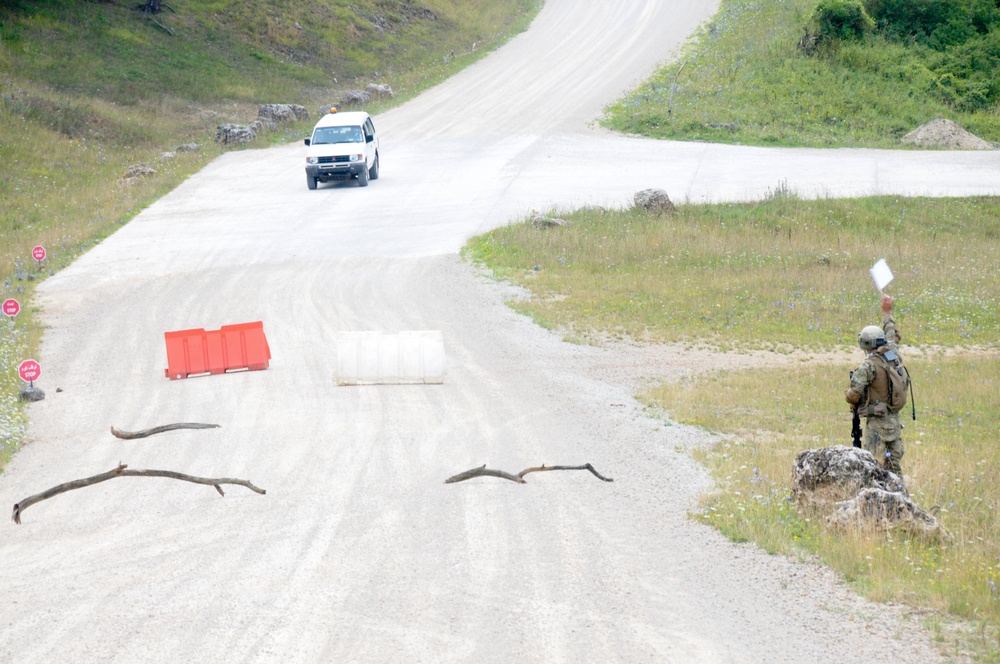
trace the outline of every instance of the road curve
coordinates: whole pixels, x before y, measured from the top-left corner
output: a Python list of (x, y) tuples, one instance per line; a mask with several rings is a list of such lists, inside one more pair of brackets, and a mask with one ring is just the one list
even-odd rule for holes
[[(31, 406), (30, 441), (0, 477), (0, 502), (8, 505), (57, 484), (109, 470), (117, 465), (247, 479), (268, 490), (263, 497), (233, 485), (222, 499), (212, 488), (154, 478), (121, 478), (37, 503), (0, 537), (0, 661), (504, 662), (521, 661), (863, 662), (883, 659), (887, 649), (904, 662), (936, 661), (928, 638), (890, 608), (870, 606), (842, 588), (830, 573), (730, 543), (686, 517), (710, 482), (688, 453), (708, 435), (647, 416), (630, 396), (638, 381), (670, 373), (674, 357), (652, 366), (640, 354), (569, 345), (504, 306), (516, 292), (479, 276), (455, 255), (467, 237), (530, 210), (582, 204), (625, 205), (634, 190), (659, 185), (680, 201), (755, 198), (782, 182), (804, 195), (996, 193), (999, 172), (995, 153), (781, 150), (660, 142), (611, 135), (590, 126), (601, 107), (653, 69), (715, 8), (713, 2), (634, 0), (549, 0), (529, 31), (458, 76), (376, 120), (384, 139), (382, 177), (365, 189), (342, 184), (306, 190), (301, 145), (225, 154), (39, 289), (47, 329), (40, 355), (48, 399)], [(441, 386), (336, 387), (334, 337), (339, 330), (442, 330), (448, 374)], [(274, 357), (267, 371), (167, 381), (163, 331), (262, 320)], [(480, 464), (513, 472), (531, 465), (588, 463), (616, 480), (611, 485), (574, 471), (531, 475), (526, 486), (489, 478), (445, 486), (445, 477)], [(108, 426), (134, 430), (178, 421), (218, 422), (220, 429), (174, 432), (132, 442), (111, 437)]]

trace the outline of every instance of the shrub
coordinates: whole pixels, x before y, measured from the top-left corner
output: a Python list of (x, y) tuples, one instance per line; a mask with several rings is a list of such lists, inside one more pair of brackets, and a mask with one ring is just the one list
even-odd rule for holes
[(868, 13), (876, 22), (879, 32), (891, 39), (901, 40), (912, 39), (928, 43), (940, 50), (948, 46), (960, 44), (973, 37), (987, 33), (1000, 24), (1000, 8), (994, 0), (864, 0), (864, 5)]
[(822, 0), (814, 11), (813, 20), (818, 37), (822, 41), (834, 39), (839, 40), (858, 39), (874, 29), (875, 23), (859, 0)]
[(995, 104), (1000, 96), (1000, 30), (995, 30), (989, 34), (972, 39), (959, 46), (950, 48), (936, 56), (929, 66), (936, 78), (930, 89), (936, 97), (965, 112), (973, 112), (987, 109)]
[(956, 7), (956, 0), (865, 0), (865, 7), (870, 16), (877, 22), (879, 31), (891, 38), (925, 37), (931, 34), (937, 27), (948, 20)]

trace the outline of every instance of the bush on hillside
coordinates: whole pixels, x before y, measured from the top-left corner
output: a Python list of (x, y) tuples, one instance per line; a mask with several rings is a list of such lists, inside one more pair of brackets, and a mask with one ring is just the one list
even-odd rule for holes
[(940, 25), (948, 21), (957, 3), (953, 0), (865, 0), (865, 7), (871, 17), (877, 22), (880, 33), (895, 39), (912, 37), (926, 38)]
[(821, 0), (814, 11), (813, 20), (820, 39), (836, 39), (843, 40), (860, 38), (875, 28), (875, 23), (859, 0)]
[(864, 6), (860, 0), (821, 0), (815, 9), (800, 41), (798, 47), (807, 54), (814, 54), (821, 46), (833, 44), (840, 41), (861, 39), (875, 28), (875, 23), (867, 13)]
[[(807, 54), (834, 58), (853, 68), (842, 56), (842, 52), (852, 60), (864, 63), (870, 60), (882, 62), (888, 41), (904, 48), (913, 64), (908, 69), (926, 72), (926, 79), (917, 89), (942, 101), (959, 111), (970, 113), (993, 108), (1000, 99), (1000, 0), (821, 0), (815, 9), (798, 47)], [(891, 68), (884, 63), (875, 67), (886, 75)], [(857, 43), (848, 48), (839, 45), (849, 40)], [(861, 39), (873, 31), (876, 39)], [(860, 58), (858, 49), (872, 55)]]
[(876, 21), (879, 33), (892, 40), (912, 40), (930, 45), (938, 50), (963, 43), (976, 36), (985, 34), (1000, 26), (1000, 9), (995, 0), (864, 0), (865, 7), (869, 15)]
[(972, 112), (990, 108), (1000, 100), (1000, 29), (996, 29), (988, 34), (979, 36), (959, 46), (945, 50), (931, 60), (930, 67), (936, 78), (932, 91), (936, 96), (961, 111)]

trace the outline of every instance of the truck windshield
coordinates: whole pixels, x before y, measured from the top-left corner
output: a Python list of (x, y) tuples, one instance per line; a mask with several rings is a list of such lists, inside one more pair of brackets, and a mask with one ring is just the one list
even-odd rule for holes
[(316, 130), (312, 141), (313, 145), (325, 144), (348, 143), (359, 143), (363, 141), (363, 136), (361, 127), (357, 126), (343, 126), (341, 127), (331, 127), (321, 128)]

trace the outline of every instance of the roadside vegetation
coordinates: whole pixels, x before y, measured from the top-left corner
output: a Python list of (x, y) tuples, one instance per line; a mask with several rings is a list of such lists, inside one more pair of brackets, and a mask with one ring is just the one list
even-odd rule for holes
[[(916, 422), (908, 405), (901, 414), (906, 452), (902, 464), (912, 499), (926, 509), (932, 508), (956, 541), (940, 547), (904, 537), (834, 533), (812, 520), (800, 518), (790, 497), (792, 460), (801, 450), (837, 444), (850, 445), (850, 414), (843, 398), (848, 372), (861, 358), (859, 350), (852, 362), (834, 366), (814, 361), (808, 348), (799, 348), (792, 366), (707, 374), (682, 384), (665, 384), (639, 397), (646, 404), (669, 413), (676, 421), (694, 424), (722, 434), (722, 441), (696, 455), (714, 474), (718, 491), (704, 498), (697, 517), (736, 541), (753, 541), (770, 552), (820, 558), (867, 596), (877, 601), (901, 603), (926, 618), (946, 653), (976, 652), (982, 661), (996, 661), (1000, 644), (1000, 518), (1000, 451), (995, 443), (996, 423), (1000, 418), (1000, 353), (928, 352), (905, 357), (915, 382)], [(899, 317), (904, 336), (911, 317)], [(966, 625), (955, 626), (948, 616), (960, 618)]]
[[(737, 541), (753, 541), (769, 551), (820, 558), (874, 600), (901, 602), (928, 616), (947, 650), (977, 652), (985, 662), (1000, 655), (1000, 453), (994, 441), (1000, 410), (1000, 291), (993, 284), (1000, 269), (1000, 198), (948, 199), (876, 198), (806, 201), (780, 191), (768, 200), (752, 203), (678, 206), (673, 215), (652, 216), (636, 210), (610, 211), (592, 209), (559, 215), (571, 224), (543, 230), (528, 222), (500, 228), (470, 241), (465, 254), (497, 275), (531, 290), (532, 298), (511, 305), (547, 328), (559, 330), (569, 339), (594, 343), (617, 338), (723, 350), (771, 350), (781, 359), (771, 367), (725, 372), (696, 372), (689, 381), (665, 384), (638, 397), (643, 403), (677, 421), (720, 433), (720, 443), (697, 453), (716, 478), (717, 492), (705, 497), (697, 516)], [(878, 299), (867, 270), (880, 257), (887, 257), (896, 277), (888, 289), (897, 300), (895, 314), (903, 334), (904, 354), (915, 381), (916, 422), (906, 409), (903, 465), (914, 500), (926, 508), (939, 507), (938, 517), (957, 540), (949, 546), (934, 546), (896, 537), (835, 535), (798, 514), (790, 500), (792, 460), (802, 449), (850, 443), (851, 416), (843, 396), (849, 372), (862, 359), (855, 338), (862, 325), (879, 322)], [(953, 617), (968, 621), (975, 629), (953, 630)]]
[(1000, 142), (1000, 7), (990, 0), (723, 0), (719, 12), (677, 58), (631, 94), (611, 106), (603, 123), (617, 130), (662, 138), (762, 145), (825, 147), (900, 147), (900, 137), (938, 116), (951, 120), (985, 141)]
[(587, 210), (565, 216), (573, 225), (545, 234), (530, 224), (508, 226), (473, 241), (470, 253), (502, 276), (527, 284), (537, 296), (515, 306), (547, 327), (566, 329), (584, 338), (591, 329), (650, 342), (711, 343), (722, 348), (762, 348), (785, 352), (797, 346), (828, 350), (855, 343), (858, 322), (872, 318), (873, 288), (868, 270), (877, 258), (885, 256), (898, 278), (892, 289), (899, 299), (897, 314), (906, 321), (908, 342), (923, 345), (982, 345), (1000, 341), (1000, 291), (992, 284), (1000, 270), (1000, 258), (994, 250), (1000, 237), (1000, 198), (930, 199), (892, 197), (807, 201), (779, 192), (764, 202), (678, 206), (675, 214), (658, 218), (636, 210), (612, 211)]
[[(223, 151), (213, 140), (219, 124), (252, 122), (261, 103), (294, 103), (306, 107), (314, 118), (262, 135), (253, 147), (296, 140), (310, 130), (318, 108), (338, 100), (340, 92), (374, 83), (389, 84), (395, 97), (365, 108), (372, 112), (408, 98), (481, 57), (529, 24), (542, 0), (355, 0), (348, 6), (338, 1), (243, 2), (174, 0), (155, 16), (134, 9), (142, 3), (88, 2), (77, 0), (15, 0), (0, 4), (0, 246), (0, 301), (15, 297), (23, 307), (16, 319), (0, 318), (0, 471), (23, 439), (26, 419), (18, 400), (17, 364), (35, 353), (42, 333), (30, 302), (34, 285), (94, 245)], [(139, 178), (125, 178), (129, 166), (147, 163), (156, 172)], [(37, 266), (29, 254), (36, 243), (45, 246), (49, 258)], [(194, 152), (175, 151), (179, 145), (198, 144)]]

